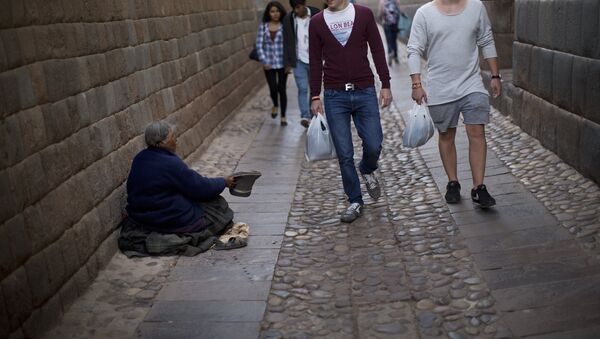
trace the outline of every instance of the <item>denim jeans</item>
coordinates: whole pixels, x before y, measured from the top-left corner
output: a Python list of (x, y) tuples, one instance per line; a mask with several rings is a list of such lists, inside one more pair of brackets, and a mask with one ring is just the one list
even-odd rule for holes
[(294, 76), (295, 80), (298, 90), (298, 103), (301, 114), (301, 118), (307, 119), (311, 120), (311, 115), (309, 109), (309, 96), (308, 92), (309, 72), (309, 64), (304, 63), (298, 59), (296, 66), (294, 69)]
[(332, 138), (338, 157), (344, 189), (350, 203), (358, 203), (363, 204), (359, 178), (354, 163), (354, 151), (351, 128), (351, 119), (353, 120), (359, 136), (362, 141), (363, 154), (359, 167), (360, 172), (364, 174), (370, 174), (378, 168), (378, 160), (381, 152), (383, 136), (380, 120), (377, 95), (374, 86), (365, 89), (348, 91), (325, 89), (324, 94), (324, 107)]

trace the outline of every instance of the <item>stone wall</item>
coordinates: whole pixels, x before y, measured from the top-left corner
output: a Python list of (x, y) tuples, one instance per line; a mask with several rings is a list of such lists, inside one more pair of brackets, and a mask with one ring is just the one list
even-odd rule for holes
[(505, 82), (505, 95), (493, 103), (504, 113), (509, 115), (524, 131), (540, 140), (542, 144), (585, 175), (600, 183), (600, 39), (600, 3), (596, 0), (575, 0), (571, 1), (549, 0), (516, 0), (516, 38), (513, 49), (513, 66), (512, 83)]
[(255, 3), (235, 0), (177, 1), (63, 1), (32, 0), (28, 1), (3, 1), (0, 18), (0, 338), (11, 334), (36, 337), (52, 324), (84, 289), (116, 251), (116, 227), (121, 219), (125, 198), (125, 182), (132, 158), (144, 146), (143, 129), (151, 121), (164, 118), (177, 125), (179, 152), (184, 159), (195, 151), (227, 115), (264, 81), (259, 65), (247, 58), (255, 38), (257, 23)]

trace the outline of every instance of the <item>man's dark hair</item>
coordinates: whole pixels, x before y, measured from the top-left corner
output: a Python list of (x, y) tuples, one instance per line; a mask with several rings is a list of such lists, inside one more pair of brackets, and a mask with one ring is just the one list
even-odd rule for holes
[(290, 0), (289, 2), (291, 7), (294, 8), (297, 6), (295, 5), (306, 5), (306, 0)]
[(272, 1), (267, 4), (264, 12), (263, 15), (262, 21), (266, 23), (270, 21), (270, 17), (269, 13), (271, 8), (275, 7), (279, 10), (280, 14), (280, 22), (285, 17), (286, 13), (286, 11), (282, 4), (277, 1)]

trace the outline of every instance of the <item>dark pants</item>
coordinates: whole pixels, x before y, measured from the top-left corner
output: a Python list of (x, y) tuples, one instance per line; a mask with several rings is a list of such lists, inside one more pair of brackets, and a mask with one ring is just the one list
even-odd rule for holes
[(386, 39), (386, 41), (388, 49), (388, 54), (394, 58), (397, 58), (398, 54), (397, 53), (397, 41), (398, 29), (397, 25), (386, 25), (388, 24), (384, 25), (384, 31)]
[(274, 106), (276, 107), (280, 107), (280, 113), (282, 117), (285, 117), (287, 104), (286, 86), (287, 76), (285, 69), (271, 69), (269, 70), (265, 70), (265, 75), (269, 88), (271, 98)]

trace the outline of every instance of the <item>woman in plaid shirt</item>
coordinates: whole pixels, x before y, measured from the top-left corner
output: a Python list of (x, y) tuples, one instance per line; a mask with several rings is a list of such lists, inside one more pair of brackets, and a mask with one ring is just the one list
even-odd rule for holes
[(256, 49), (261, 63), (262, 63), (269, 88), (273, 106), (271, 114), (272, 118), (277, 116), (278, 107), (281, 106), (281, 126), (287, 126), (286, 115), (287, 98), (286, 91), (287, 71), (284, 66), (283, 62), (283, 26), (280, 20), (287, 14), (284, 8), (278, 1), (272, 1), (267, 4), (263, 16), (262, 22), (259, 27), (256, 42)]

